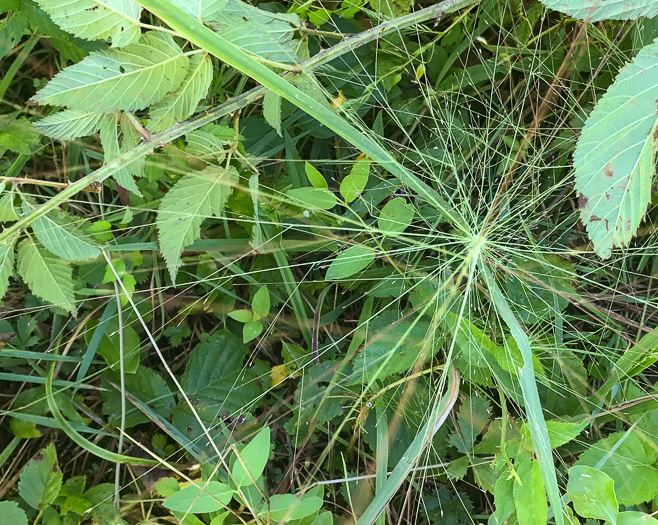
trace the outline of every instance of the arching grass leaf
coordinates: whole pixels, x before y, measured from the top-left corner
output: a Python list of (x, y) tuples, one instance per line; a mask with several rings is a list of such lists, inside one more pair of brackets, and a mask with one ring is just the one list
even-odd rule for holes
[(60, 27), (78, 37), (89, 40), (106, 39), (111, 38), (113, 47), (122, 47), (137, 41), (140, 35), (139, 19), (141, 11), (141, 6), (133, 0), (77, 0), (73, 2), (64, 2), (60, 0), (36, 0), (39, 5), (52, 19)]
[(72, 272), (70, 264), (60, 258), (52, 255), (45, 249), (39, 246), (31, 239), (27, 238), (20, 244), (18, 252), (18, 272), (34, 294), (51, 303), (70, 311), (74, 311), (74, 302)]
[(599, 256), (606, 258), (610, 256), (612, 248), (627, 245), (635, 233), (651, 199), (651, 182), (655, 172), (655, 155), (658, 138), (658, 116), (656, 109), (658, 78), (658, 41), (640, 51), (633, 61), (625, 66), (620, 72), (614, 83), (600, 100), (587, 121), (577, 145), (574, 157), (576, 188), (579, 199), (580, 216)]
[(112, 113), (120, 110), (131, 111), (144, 108), (160, 100), (168, 93), (178, 88), (186, 75), (189, 60), (168, 33), (152, 31), (143, 34), (139, 41), (124, 48), (93, 52), (78, 63), (68, 67), (58, 74), (30, 100), (43, 104), (64, 106), (84, 112), (99, 112)]
[(639, 2), (632, 0), (616, 0), (612, 1), (600, 0), (541, 0), (543, 4), (550, 8), (567, 14), (575, 18), (586, 19), (591, 22), (606, 20), (632, 20), (642, 17), (652, 18), (658, 14), (658, 1), (654, 0)]
[(201, 224), (205, 218), (220, 215), (238, 177), (237, 170), (211, 166), (201, 172), (186, 175), (173, 186), (162, 200), (158, 213), (157, 221), (160, 249), (164, 256), (173, 282), (181, 263), (180, 256), (184, 247), (189, 245), (199, 238)]
[[(37, 238), (48, 251), (64, 259), (74, 261), (78, 260), (93, 259), (100, 255), (100, 251), (95, 241), (86, 235), (67, 213), (58, 210), (54, 210), (36, 220), (32, 226), (34, 232)], [(33, 212), (36, 208), (26, 200), (22, 205), (25, 215)]]
[(173, 92), (168, 94), (150, 108), (150, 119), (148, 125), (149, 130), (156, 133), (168, 128), (179, 122), (183, 121), (194, 113), (200, 100), (206, 96), (212, 80), (212, 63), (210, 57), (206, 54), (199, 54), (191, 56), (187, 75), (181, 85)]
[(52, 138), (63, 140), (71, 140), (75, 138), (91, 135), (99, 129), (99, 122), (102, 116), (102, 113), (84, 112), (68, 109), (51, 115), (34, 123), (34, 126), (42, 133)]

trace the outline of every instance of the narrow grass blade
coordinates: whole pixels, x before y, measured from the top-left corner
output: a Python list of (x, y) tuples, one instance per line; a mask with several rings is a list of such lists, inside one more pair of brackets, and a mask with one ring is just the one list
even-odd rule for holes
[(456, 368), (452, 368), (450, 372), (447, 392), (441, 399), (432, 412), (428, 421), (422, 428), (380, 490), (357, 522), (360, 525), (372, 525), (384, 510), (418, 460), (429, 441), (447, 418), (458, 397), (460, 380), (459, 373)]
[[(536, 452), (549, 501), (554, 509), (561, 509), (561, 500), (555, 470), (548, 433), (536, 385), (529, 338), (519, 323), (484, 261), (479, 262), (490, 292), (491, 299), (495, 306), (496, 310), (508, 327), (522, 354), (524, 365), (519, 371), (519, 379), (525, 405), (532, 442)], [(555, 513), (555, 520), (557, 525), (563, 525), (564, 521), (562, 511)]]
[(45, 382), (46, 396), (48, 406), (55, 420), (58, 424), (61, 430), (65, 432), (68, 437), (78, 445), (92, 454), (113, 463), (127, 463), (135, 465), (158, 465), (157, 461), (122, 455), (108, 451), (83, 437), (64, 417), (58, 407), (53, 394), (53, 376), (56, 363), (54, 361), (49, 369)]

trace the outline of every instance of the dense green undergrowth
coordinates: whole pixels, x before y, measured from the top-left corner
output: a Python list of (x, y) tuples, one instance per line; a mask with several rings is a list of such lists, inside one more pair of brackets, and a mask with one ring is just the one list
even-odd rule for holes
[(0, 223), (0, 382), (0, 520), (14, 525), (291, 523), (301, 525), (342, 523), (651, 524), (658, 509), (658, 406), (653, 375), (658, 354), (655, 288), (658, 240), (653, 227), (658, 87), (658, 2), (525, 2), (449, 0), (435, 5), (388, 0), (329, 2), (245, 2), (238, 0), (1, 0)]

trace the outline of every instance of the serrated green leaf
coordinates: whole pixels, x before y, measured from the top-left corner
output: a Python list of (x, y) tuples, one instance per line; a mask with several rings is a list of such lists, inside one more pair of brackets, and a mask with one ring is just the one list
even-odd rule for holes
[(305, 172), (309, 181), (314, 188), (323, 189), (328, 189), (328, 184), (326, 180), (322, 174), (313, 166), (307, 162), (305, 164)]
[(279, 136), (282, 136), (281, 127), (281, 112), (282, 100), (281, 96), (272, 91), (268, 91), (263, 98), (263, 116), (268, 124), (274, 128)]
[(215, 166), (210, 166), (201, 172), (186, 175), (173, 186), (162, 200), (158, 213), (157, 221), (160, 249), (164, 256), (173, 281), (175, 282), (176, 275), (181, 264), (180, 256), (184, 247), (189, 245), (199, 238), (201, 224), (205, 218), (221, 215), (225, 204), (232, 191), (232, 186), (237, 181), (238, 173), (232, 168), (227, 169)]
[(0, 198), (0, 222), (11, 221), (18, 220), (18, 216), (16, 213), (14, 206), (14, 198), (15, 196), (13, 192), (9, 192), (4, 195)]
[(163, 502), (163, 506), (173, 511), (195, 513), (201, 513), (214, 512), (225, 508), (231, 500), (234, 492), (228, 485), (215, 481), (210, 481), (206, 483), (199, 483), (198, 486), (192, 485), (186, 487), (172, 495)]
[(150, 119), (148, 125), (149, 130), (156, 133), (162, 131), (187, 118), (195, 112), (200, 100), (206, 96), (212, 80), (212, 62), (208, 54), (198, 54), (191, 57), (186, 77), (175, 92), (167, 94), (163, 99), (151, 106), (149, 111)]
[(200, 21), (208, 20), (218, 11), (225, 7), (227, 3), (226, 0), (179, 0), (178, 4), (181, 9)]
[(95, 112), (112, 113), (120, 110), (131, 111), (142, 109), (161, 100), (166, 94), (177, 89), (185, 78), (189, 61), (170, 34), (156, 31), (151, 31), (143, 34), (139, 41), (124, 48), (93, 52), (78, 63), (66, 68), (58, 74), (30, 100), (43, 104), (64, 106), (84, 112)]
[[(126, 151), (137, 143), (131, 129), (122, 121), (128, 117), (119, 113), (108, 115), (103, 115), (100, 121), (100, 137), (104, 152), (104, 161), (107, 163), (120, 157)], [(134, 176), (142, 174), (138, 171), (140, 165), (143, 165), (144, 160), (143, 158), (116, 171), (113, 175), (113, 177), (119, 185), (138, 196), (142, 195), (134, 180)], [(123, 139), (120, 144), (120, 137)], [(125, 129), (126, 133), (121, 132)]]
[[(32, 225), (35, 236), (48, 251), (64, 259), (74, 261), (78, 260), (93, 259), (100, 255), (100, 250), (95, 241), (88, 237), (74, 221), (73, 217), (62, 211), (54, 210), (34, 221)], [(31, 213), (36, 209), (26, 199), (22, 204), (25, 215)]]
[(491, 419), (491, 406), (487, 399), (481, 396), (472, 395), (463, 403), (458, 412), (457, 418), (458, 424), (458, 431), (452, 434), (449, 439), (450, 443), (454, 445), (460, 453), (465, 454), (471, 450), (477, 438)]
[(247, 52), (270, 61), (285, 63), (297, 63), (298, 59), (295, 50), (295, 42), (292, 31), (300, 25), (299, 18), (296, 14), (285, 14), (262, 10), (247, 3), (237, 0), (225, 0), (223, 6), (208, 16), (204, 20), (209, 27), (220, 34), (223, 38)]
[(90, 135), (98, 131), (102, 113), (86, 112), (77, 111), (77, 110), (68, 109), (57, 112), (34, 123), (34, 126), (42, 133), (52, 138), (60, 140), (69, 140)]
[(11, 115), (4, 115), (0, 116), (0, 153), (5, 149), (24, 154), (29, 154), (35, 146), (41, 142), (41, 138), (38, 132), (34, 128), (32, 124), (29, 120), (23, 117), (19, 118), (15, 114)]
[(241, 463), (237, 458), (232, 468), (232, 480), (238, 487), (250, 485), (261, 477), (267, 463), (269, 457), (270, 447), (270, 431), (269, 427), (265, 427), (240, 451)]
[(628, 245), (637, 230), (650, 202), (652, 179), (655, 173), (655, 155), (658, 139), (658, 115), (656, 111), (656, 88), (658, 84), (658, 63), (655, 58), (658, 51), (658, 41), (642, 49), (632, 61), (622, 68), (615, 81), (599, 101), (587, 121), (578, 141), (574, 156), (575, 185), (579, 200), (580, 216), (597, 253), (602, 258), (610, 257), (612, 248)]
[(4, 297), (9, 285), (9, 277), (12, 275), (14, 266), (14, 248), (13, 243), (6, 245), (0, 245), (0, 300)]
[(590, 22), (595, 22), (603, 20), (633, 20), (641, 17), (652, 18), (658, 14), (658, 2), (654, 0), (648, 0), (643, 2), (639, 2), (632, 0), (617, 0), (611, 1), (589, 0), (541, 0), (543, 4), (550, 8), (567, 14), (575, 18), (586, 19)]
[(80, 38), (88, 40), (106, 39), (111, 38), (113, 47), (121, 47), (132, 43), (139, 39), (140, 33), (139, 19), (141, 11), (141, 6), (132, 0), (77, 0), (73, 2), (63, 2), (59, 0), (36, 0), (40, 7), (47, 13), (58, 26)]
[(574, 466), (569, 471), (569, 480), (567, 486), (567, 494), (573, 503), (575, 511), (582, 517), (599, 519), (615, 523), (618, 512), (618, 503), (615, 495), (613, 479), (603, 472), (587, 466)]
[(514, 511), (514, 507), (513, 490), (515, 481), (514, 477), (509, 475), (505, 470), (500, 475), (495, 485), (494, 492), (494, 500), (497, 523), (504, 523), (507, 519)]
[[(323, 500), (316, 496), (308, 496), (301, 499), (292, 494), (278, 494), (271, 497), (269, 503), (269, 517), (272, 522), (277, 523), (284, 523), (295, 520), (299, 520), (316, 512), (322, 507)], [(266, 506), (259, 515), (264, 516), (268, 515), (268, 509)]]
[(74, 303), (72, 270), (68, 262), (52, 255), (48, 251), (34, 243), (33, 239), (27, 238), (20, 244), (18, 252), (18, 272), (34, 294), (51, 303), (70, 311), (75, 310)]
[(202, 159), (211, 159), (220, 161), (225, 157), (224, 146), (225, 142), (212, 133), (201, 130), (196, 130), (186, 134), (185, 139), (187, 144), (185, 150), (186, 153)]
[(288, 190), (287, 194), (292, 200), (294, 205), (306, 207), (310, 210), (314, 210), (318, 209), (323, 210), (328, 210), (332, 208), (337, 204), (337, 200), (334, 194), (327, 189), (303, 187)]
[[(617, 499), (621, 504), (628, 506), (641, 503), (653, 499), (658, 493), (658, 473), (653, 465), (658, 457), (658, 451), (653, 443), (640, 430), (633, 430), (627, 436), (625, 432), (616, 432), (595, 443), (587, 450), (580, 455), (576, 465), (595, 467), (606, 455), (610, 454), (604, 464), (598, 469), (608, 475), (615, 483), (614, 487)], [(617, 445), (621, 439), (625, 440)]]
[(375, 259), (375, 252), (371, 248), (364, 246), (353, 246), (342, 252), (333, 260), (328, 269), (325, 278), (327, 281), (347, 278), (367, 268)]
[(340, 192), (347, 203), (354, 201), (364, 190), (369, 177), (370, 167), (370, 160), (366, 158), (357, 161), (351, 170), (350, 174), (344, 178), (340, 185)]
[(414, 215), (414, 210), (402, 197), (397, 197), (387, 202), (383, 208), (378, 219), (378, 228), (386, 233), (402, 233), (412, 222)]
[[(577, 437), (588, 424), (588, 422), (575, 423), (552, 420), (547, 420), (546, 424), (551, 447), (553, 449), (557, 448), (571, 441)], [(530, 433), (526, 423), (522, 427), (522, 435), (528, 440), (527, 444), (531, 443), (530, 438)]]
[(543, 525), (547, 523), (548, 511), (548, 506), (545, 493), (544, 486), (538, 462), (527, 459), (518, 462), (517, 473), (522, 484), (514, 483), (513, 493), (517, 516), (519, 525)]
[(24, 511), (20, 508), (16, 502), (12, 501), (2, 501), (0, 504), (0, 514), (7, 523), (11, 523), (13, 525), (28, 525), (28, 521), (27, 516)]
[(21, 474), (18, 487), (20, 496), (32, 507), (36, 509), (43, 508), (53, 503), (61, 490), (63, 475), (59, 468), (54, 445), (51, 442), (38, 457), (30, 461)]

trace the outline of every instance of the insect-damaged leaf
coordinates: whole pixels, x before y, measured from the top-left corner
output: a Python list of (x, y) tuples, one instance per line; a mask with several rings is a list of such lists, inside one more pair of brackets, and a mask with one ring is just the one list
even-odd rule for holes
[(601, 99), (587, 121), (577, 145), (574, 158), (576, 188), (579, 198), (580, 215), (596, 251), (603, 258), (610, 257), (612, 248), (627, 245), (635, 234), (649, 203), (651, 195), (651, 181), (655, 171), (655, 154), (658, 135), (658, 41), (640, 50), (634, 60), (623, 68), (614, 83)]

